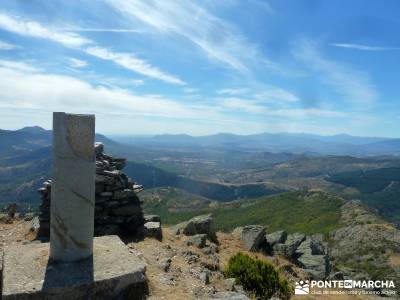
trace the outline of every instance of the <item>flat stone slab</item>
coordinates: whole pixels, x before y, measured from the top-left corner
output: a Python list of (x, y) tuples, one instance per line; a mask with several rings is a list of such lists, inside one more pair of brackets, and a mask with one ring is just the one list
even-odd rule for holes
[(31, 244), (14, 246), (10, 246), (4, 249), (3, 266), (3, 276), (2, 299), (7, 300), (11, 299), (18, 300), (45, 299), (49, 300), (58, 299), (120, 299), (145, 282), (146, 264), (136, 256), (128, 250), (127, 246), (116, 236), (104, 236), (94, 238), (93, 248), (94, 252), (93, 257), (78, 262), (64, 263), (49, 263), (49, 243)]

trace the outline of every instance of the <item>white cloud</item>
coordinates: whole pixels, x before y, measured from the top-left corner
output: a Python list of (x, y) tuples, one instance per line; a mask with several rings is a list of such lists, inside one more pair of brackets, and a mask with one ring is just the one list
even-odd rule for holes
[(120, 28), (122, 29), (110, 28), (82, 28), (70, 27), (72, 28), (67, 28), (59, 29), (59, 30), (71, 32), (103, 32), (122, 33), (141, 33), (143, 32), (137, 29), (126, 29)]
[(273, 109), (269, 108), (259, 100), (255, 99), (251, 99), (235, 97), (227, 97), (225, 98), (216, 98), (217, 102), (220, 108), (232, 110), (240, 112), (245, 112), (255, 114), (260, 114), (268, 116), (272, 116), (288, 118), (307, 118), (311, 117), (318, 118), (342, 118), (347, 116), (347, 114), (343, 112), (324, 109), (308, 108), (297, 108), (277, 109)]
[(189, 94), (193, 94), (198, 92), (200, 91), (196, 88), (192, 88), (186, 87), (187, 88), (183, 88), (183, 92)]
[(11, 16), (4, 13), (0, 13), (0, 28), (12, 32), (25, 36), (44, 39), (51, 40), (58, 43), (62, 44), (67, 47), (71, 47), (74, 48), (89, 44), (91, 41), (75, 33), (58, 31), (53, 29), (48, 28), (43, 26), (39, 23), (31, 21), (26, 21), (20, 18)]
[(132, 54), (126, 53), (120, 53), (109, 51), (108, 49), (99, 47), (90, 47), (85, 50), (88, 54), (105, 60), (109, 60), (125, 68), (146, 76), (162, 80), (169, 83), (181, 85), (186, 83), (174, 76), (168, 74), (161, 71), (157, 68), (152, 66), (148, 63), (136, 57)]
[(131, 83), (137, 86), (144, 85), (144, 80), (140, 79), (133, 79), (132, 78)]
[(346, 65), (323, 57), (319, 52), (316, 44), (307, 40), (303, 40), (298, 43), (296, 48), (293, 50), (293, 54), (299, 61), (303, 62), (306, 67), (319, 74), (324, 82), (331, 87), (346, 100), (359, 105), (364, 105), (373, 103), (377, 99), (378, 94), (367, 73)]
[(398, 47), (386, 47), (372, 46), (356, 44), (346, 43), (331, 43), (330, 45), (332, 46), (344, 48), (354, 49), (358, 50), (371, 51), (381, 51), (396, 50), (400, 50), (400, 48)]
[[(138, 95), (123, 89), (92, 85), (87, 82), (68, 76), (58, 75), (41, 72), (25, 63), (19, 63), (0, 60), (0, 106), (17, 109), (36, 109), (50, 111), (67, 111), (85, 113), (136, 115), (141, 115), (172, 118), (201, 118), (205, 118), (216, 115), (211, 108), (185, 105), (171, 99), (158, 95)], [(48, 91), (51, 86), (51, 92)]]
[(226, 88), (217, 91), (217, 94), (224, 95), (243, 95), (248, 93), (250, 91), (246, 88)]
[[(121, 128), (127, 133), (163, 133), (167, 132), (207, 134), (221, 132), (251, 133), (265, 131), (305, 130), (319, 132), (328, 128), (310, 127), (309, 120), (328, 117), (333, 118), (344, 116), (340, 113), (326, 110), (304, 109), (270, 110), (266, 107), (258, 104), (256, 100), (236, 98), (222, 99), (209, 105), (196, 105), (189, 102), (182, 102), (158, 95), (138, 94), (116, 87), (97, 86), (69, 76), (52, 74), (37, 69), (24, 62), (0, 61), (0, 126), (11, 128), (36, 124), (49, 127), (51, 123), (50, 117), (52, 111), (67, 111), (73, 113), (95, 113), (98, 121), (97, 129), (101, 132), (114, 133), (120, 132)], [(263, 119), (249, 118), (249, 113), (254, 114)], [(236, 111), (241, 113), (237, 115), (232, 115)], [(10, 119), (10, 114), (15, 117)]]
[(294, 109), (282, 109), (274, 111), (270, 111), (269, 114), (282, 117), (300, 118), (303, 117), (307, 118), (308, 117), (329, 118), (342, 118), (347, 116), (347, 113), (342, 112), (338, 111), (319, 109), (311, 108), (307, 109), (303, 109), (303, 108), (298, 109), (292, 108)]
[(88, 63), (86, 61), (74, 58), (69, 58), (69, 66), (73, 68), (83, 68), (88, 66)]
[(5, 42), (0, 40), (0, 50), (12, 50), (20, 48), (21, 47)]
[(10, 69), (23, 72), (38, 72), (39, 70), (39, 69), (29, 64), (24, 62), (20, 62), (7, 60), (0, 60), (0, 67), (8, 69)]
[(185, 38), (202, 49), (209, 58), (237, 70), (244, 72), (248, 72), (248, 62), (253, 62), (259, 59), (265, 60), (260, 53), (256, 46), (252, 44), (231, 24), (217, 17), (195, 2), (185, 1), (169, 1), (157, 0), (151, 1), (129, 0), (106, 0), (113, 8), (134, 22), (140, 21), (162, 33), (169, 34), (175, 34)]
[(261, 100), (277, 102), (297, 102), (301, 100), (297, 97), (297, 96), (286, 90), (280, 88), (274, 87), (268, 87), (261, 91), (262, 92), (256, 94), (255, 97), (256, 98)]
[(245, 112), (259, 114), (268, 112), (264, 106), (260, 105), (255, 101), (250, 99), (246, 99), (234, 97), (226, 97), (228, 98), (223, 98), (217, 99), (220, 106), (221, 107), (225, 109), (235, 110), (241, 112)]
[[(93, 41), (73, 32), (61, 31), (57, 29), (52, 29), (39, 23), (31, 21), (25, 21), (20, 18), (1, 13), (0, 14), (0, 28), (25, 36), (50, 40), (61, 44), (67, 47), (83, 50), (88, 54), (100, 58), (111, 61), (127, 69), (149, 77), (161, 80), (169, 83), (181, 85), (186, 84), (182, 80), (172, 75), (166, 73), (153, 66), (147, 62), (138, 58), (133, 53), (122, 53), (114, 52), (99, 46)], [(83, 64), (76, 61), (71, 63), (78, 67)], [(84, 46), (92, 45), (92, 47), (88, 47), (84, 50)]]
[(248, 88), (226, 88), (219, 90), (216, 92), (218, 95), (241, 96), (245, 96), (256, 99), (256, 100), (264, 102), (273, 102), (277, 103), (282, 102), (297, 102), (301, 100), (298, 97), (292, 93), (284, 89), (272, 86), (263, 85), (261, 89), (259, 88), (250, 89)]

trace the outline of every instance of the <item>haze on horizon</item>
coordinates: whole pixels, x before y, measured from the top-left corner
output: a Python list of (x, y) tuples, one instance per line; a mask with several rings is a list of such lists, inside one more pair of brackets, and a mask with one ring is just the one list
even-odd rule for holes
[(314, 1), (262, 0), (184, 1), (155, 1), (121, 0), (83, 1), (5, 0), (0, 3), (0, 129), (13, 129), (37, 125), (49, 129), (53, 110), (80, 113), (95, 113), (97, 132), (109, 135), (150, 135), (167, 133), (174, 134), (206, 135), (224, 132), (243, 134), (290, 132), (329, 135), (344, 133), (359, 136), (399, 137), (400, 113), (398, 82), (399, 74), (400, 43), (398, 13), (400, 6), (399, 1)]

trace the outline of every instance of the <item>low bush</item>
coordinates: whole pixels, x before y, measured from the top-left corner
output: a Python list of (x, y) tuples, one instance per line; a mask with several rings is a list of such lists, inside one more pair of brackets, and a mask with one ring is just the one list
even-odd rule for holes
[(287, 279), (281, 276), (274, 266), (270, 263), (250, 256), (243, 253), (239, 252), (230, 258), (228, 265), (225, 271), (225, 276), (231, 278), (235, 278), (237, 284), (241, 284), (245, 290), (260, 299), (268, 299), (274, 296), (284, 299), (289, 299), (293, 292), (293, 288), (289, 283)]

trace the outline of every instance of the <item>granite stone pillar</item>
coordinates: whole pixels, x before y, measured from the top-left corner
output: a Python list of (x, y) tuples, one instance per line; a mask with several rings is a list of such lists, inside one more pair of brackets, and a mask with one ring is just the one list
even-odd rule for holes
[(50, 259), (54, 261), (69, 262), (81, 260), (90, 257), (93, 253), (94, 212), (95, 202), (95, 154), (94, 150), (95, 128), (95, 115), (79, 115), (60, 112), (53, 112), (53, 166), (51, 200), (50, 245)]

